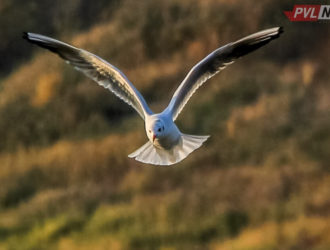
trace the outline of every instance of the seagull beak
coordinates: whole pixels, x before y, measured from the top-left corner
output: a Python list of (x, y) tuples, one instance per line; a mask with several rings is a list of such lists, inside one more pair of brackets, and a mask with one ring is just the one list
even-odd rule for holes
[(155, 133), (154, 135), (153, 133), (153, 143), (156, 137)]

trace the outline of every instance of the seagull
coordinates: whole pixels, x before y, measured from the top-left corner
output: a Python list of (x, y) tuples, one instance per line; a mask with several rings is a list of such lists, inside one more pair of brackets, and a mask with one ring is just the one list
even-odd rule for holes
[(176, 125), (175, 121), (185, 105), (193, 94), (203, 83), (239, 58), (265, 45), (272, 40), (278, 38), (283, 31), (283, 27), (274, 27), (252, 34), (234, 42), (229, 43), (215, 50), (199, 62), (192, 68), (176, 90), (170, 101), (168, 106), (160, 113), (153, 113), (140, 93), (122, 72), (117, 68), (101, 58), (87, 51), (49, 37), (39, 34), (27, 32), (23, 32), (23, 38), (30, 42), (57, 54), (76, 69), (80, 71), (103, 87), (108, 89), (125, 102), (134, 108), (145, 122), (145, 129), (148, 139), (147, 143), (128, 156), (144, 163), (156, 165), (170, 165), (175, 164), (183, 160), (191, 153), (198, 148), (207, 140), (209, 136), (188, 135), (181, 132)]

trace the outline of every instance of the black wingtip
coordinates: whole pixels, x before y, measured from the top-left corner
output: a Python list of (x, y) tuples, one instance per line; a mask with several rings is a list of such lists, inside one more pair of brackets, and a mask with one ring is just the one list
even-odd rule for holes
[(22, 37), (23, 39), (28, 40), (29, 40), (29, 37), (28, 32), (23, 32)]
[(277, 34), (272, 38), (274, 39), (275, 38), (279, 38), (284, 31), (283, 27), (281, 26), (279, 27), (278, 28)]
[(284, 32), (284, 30), (283, 26), (280, 26), (278, 32), (280, 34)]

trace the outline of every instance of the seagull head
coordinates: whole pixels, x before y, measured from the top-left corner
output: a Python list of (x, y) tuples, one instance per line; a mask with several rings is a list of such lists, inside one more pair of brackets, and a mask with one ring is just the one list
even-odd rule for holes
[(158, 120), (154, 120), (147, 125), (149, 126), (146, 127), (148, 138), (153, 142), (157, 139), (158, 139), (164, 136), (165, 128), (164, 122), (160, 119), (156, 119)]

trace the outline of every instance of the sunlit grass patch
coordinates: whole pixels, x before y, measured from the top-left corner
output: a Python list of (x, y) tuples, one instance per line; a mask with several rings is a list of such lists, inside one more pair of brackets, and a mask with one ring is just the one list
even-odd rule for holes
[(10, 237), (6, 240), (6, 244), (9, 249), (45, 249), (49, 248), (52, 243), (62, 236), (78, 230), (79, 231), (83, 224), (84, 220), (82, 216), (77, 212), (74, 214), (66, 214), (60, 215), (54, 218), (50, 218), (42, 222), (38, 222), (28, 231), (26, 233), (14, 235)]
[(330, 246), (330, 242), (328, 238), (323, 236), (330, 234), (329, 219), (325, 219), (318, 217), (300, 217), (295, 220), (279, 223), (270, 222), (255, 228), (249, 228), (245, 230), (237, 237), (233, 239), (225, 241), (221, 243), (214, 244), (212, 249), (236, 250), (265, 249), (283, 248), (284, 249), (298, 248), (299, 249), (307, 247), (310, 249), (325, 249)]

